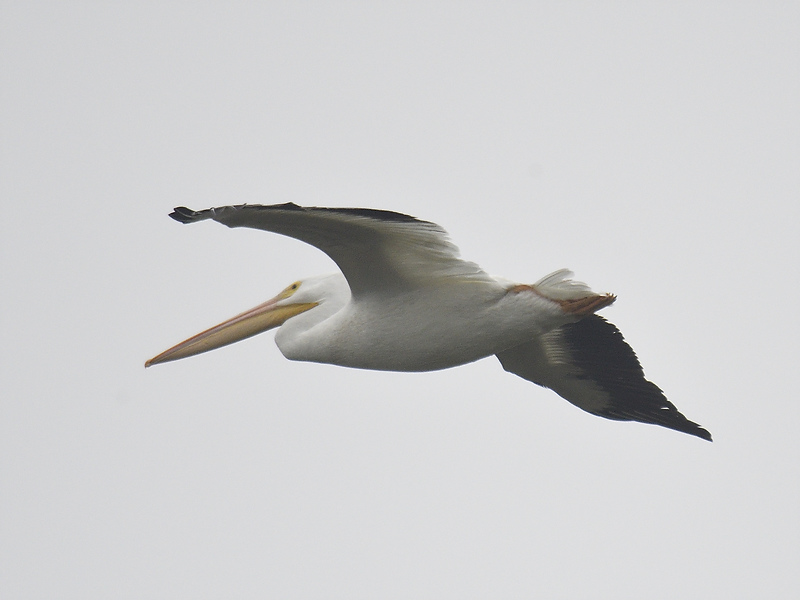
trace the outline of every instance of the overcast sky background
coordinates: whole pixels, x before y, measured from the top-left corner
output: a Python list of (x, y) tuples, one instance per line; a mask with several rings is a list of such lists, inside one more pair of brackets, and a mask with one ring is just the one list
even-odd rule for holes
[[(796, 2), (568, 2), (486, 3), (292, 2), (79, 3), (3, 2), (0, 17), (2, 320), (0, 419), (0, 597), (9, 599), (224, 598), (796, 598), (800, 592), (800, 493), (797, 378), (800, 155), (800, 9)], [(261, 302), (299, 278), (336, 270), (322, 253), (289, 238), (206, 223), (185, 228), (166, 217), (172, 207), (285, 202), (392, 209), (439, 223), (448, 230), (464, 255), (494, 274), (529, 283), (562, 266), (597, 290), (617, 293), (618, 302), (602, 313), (621, 328), (652, 378), (685, 415), (713, 432), (714, 444), (662, 428), (593, 418), (548, 391), (506, 373), (493, 358), (452, 370), (425, 374), (376, 373), (285, 361), (269, 333), (205, 355), (144, 370), (143, 361), (196, 332)]]

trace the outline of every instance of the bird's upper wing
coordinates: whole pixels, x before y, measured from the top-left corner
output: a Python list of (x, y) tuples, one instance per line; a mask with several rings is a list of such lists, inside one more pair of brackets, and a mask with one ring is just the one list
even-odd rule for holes
[(354, 208), (329, 208), (301, 207), (292, 203), (276, 205), (247, 205), (227, 206), (196, 211), (183, 207), (176, 208), (169, 216), (185, 224), (211, 219), (231, 227), (245, 227), (265, 230), (295, 238), (317, 247), (334, 260), (345, 276), (354, 296), (383, 291), (390, 293), (397, 290), (420, 287), (436, 279), (449, 277), (488, 282), (495, 281), (475, 264), (458, 259), (458, 248), (450, 242), (445, 231), (438, 225), (403, 214), (389, 211)]
[(630, 420), (659, 425), (712, 441), (710, 433), (699, 425), (686, 419), (655, 384), (645, 379), (643, 371), (635, 354), (616, 327), (598, 315), (591, 315), (576, 322), (568, 324), (547, 333), (540, 338), (496, 354), (504, 369), (534, 383), (551, 389), (576, 406), (595, 415), (616, 420)]

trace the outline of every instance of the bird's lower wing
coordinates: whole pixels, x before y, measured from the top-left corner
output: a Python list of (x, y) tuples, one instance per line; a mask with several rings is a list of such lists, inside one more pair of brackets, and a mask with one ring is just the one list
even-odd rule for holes
[(544, 335), (540, 338), (496, 354), (504, 369), (534, 383), (551, 389), (573, 404), (590, 413), (613, 420), (630, 420), (659, 425), (696, 436), (711, 441), (711, 434), (705, 429), (684, 417), (656, 385), (646, 379), (636, 355), (615, 326), (598, 315), (590, 315), (576, 322), (565, 325)]
[(459, 259), (457, 247), (450, 242), (445, 231), (438, 225), (396, 212), (366, 209), (302, 207), (291, 203), (276, 205), (248, 205), (226, 206), (197, 211), (182, 207), (176, 208), (170, 216), (184, 224), (210, 219), (231, 227), (246, 227), (264, 230), (292, 237), (319, 248), (334, 260), (345, 276), (354, 296), (416, 288), (443, 278), (453, 278), (489, 282), (494, 281), (475, 264)]

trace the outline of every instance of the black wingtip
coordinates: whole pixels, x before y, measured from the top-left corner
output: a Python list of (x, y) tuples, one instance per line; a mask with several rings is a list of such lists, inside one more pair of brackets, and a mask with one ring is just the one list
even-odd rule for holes
[[(677, 409), (672, 403), (667, 400), (660, 391), (659, 392), (662, 396), (664, 404), (661, 409), (649, 414), (643, 421), (666, 427), (681, 432), (698, 437), (707, 441), (713, 442), (711, 433), (700, 425), (688, 419), (681, 413)], [(654, 388), (658, 389), (654, 384)]]
[(709, 431), (703, 428), (698, 426), (696, 430), (686, 433), (690, 433), (694, 435), (710, 442), (713, 442), (712, 436)]
[(711, 433), (700, 425), (688, 419), (681, 413), (677, 409), (674, 405), (664, 398), (666, 409), (662, 408), (661, 411), (649, 415), (650, 419), (645, 421), (691, 435), (695, 436), (710, 442), (713, 442)]
[(169, 216), (175, 220), (184, 224), (191, 223), (201, 219), (198, 218), (202, 211), (195, 211), (186, 207), (175, 207)]

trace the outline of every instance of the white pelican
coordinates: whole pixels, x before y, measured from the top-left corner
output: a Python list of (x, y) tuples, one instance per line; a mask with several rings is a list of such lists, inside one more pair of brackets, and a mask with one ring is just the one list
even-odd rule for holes
[(400, 213), (371, 209), (301, 207), (291, 203), (276, 205), (238, 205), (195, 211), (180, 206), (169, 217), (186, 224), (210, 219), (231, 227), (248, 227), (286, 235), (315, 246), (332, 258), (342, 273), (311, 278), (291, 284), (271, 300), (192, 337), (145, 362), (146, 367), (199, 354), (280, 326), (274, 340), (286, 358), (366, 369), (396, 371), (428, 371), (448, 368), (496, 355), (505, 370), (550, 389), (583, 410), (608, 419), (638, 421), (663, 426), (711, 441), (710, 432), (685, 418), (655, 384), (647, 380), (634, 353), (615, 326), (594, 313), (615, 301), (615, 295), (593, 293), (586, 285), (570, 279), (571, 271), (559, 270), (530, 285), (493, 279), (474, 263), (463, 261), (441, 226)]

